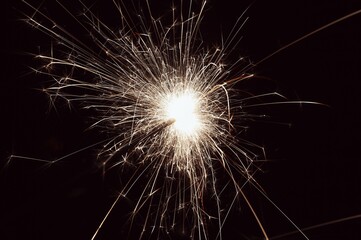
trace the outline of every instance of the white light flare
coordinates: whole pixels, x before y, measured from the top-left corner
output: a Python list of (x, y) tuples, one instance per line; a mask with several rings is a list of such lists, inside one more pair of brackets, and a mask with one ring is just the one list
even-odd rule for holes
[(174, 129), (176, 134), (186, 137), (192, 137), (196, 136), (201, 129), (202, 125), (200, 117), (200, 110), (199, 101), (194, 93), (190, 91), (185, 92), (170, 94), (167, 98), (165, 108), (165, 115), (168, 120), (175, 120), (171, 127)]

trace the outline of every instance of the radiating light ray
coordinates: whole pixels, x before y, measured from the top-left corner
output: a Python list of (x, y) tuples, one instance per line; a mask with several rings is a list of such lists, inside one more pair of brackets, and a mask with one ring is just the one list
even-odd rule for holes
[[(354, 215), (333, 220), (318, 224), (303, 228), (301, 230), (304, 232), (323, 227), (331, 225), (336, 224), (343, 222), (350, 221), (361, 218), (361, 214), (358, 214)], [(281, 234), (270, 238), (271, 240), (278, 239), (282, 239), (289, 236), (299, 233), (298, 229), (297, 231), (294, 231), (286, 233)]]

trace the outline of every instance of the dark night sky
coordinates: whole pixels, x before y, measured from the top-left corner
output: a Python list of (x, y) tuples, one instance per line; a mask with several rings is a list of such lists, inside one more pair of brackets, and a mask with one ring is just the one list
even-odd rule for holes
[[(361, 15), (357, 15), (312, 36), (274, 56), (252, 70), (257, 75), (270, 79), (272, 91), (276, 90), (294, 100), (306, 100), (324, 103), (330, 107), (312, 105), (296, 106), (277, 106), (269, 110), (272, 114), (272, 121), (293, 123), (291, 128), (271, 123), (252, 123), (248, 136), (267, 148), (269, 162), (261, 166), (264, 172), (256, 174), (256, 178), (272, 200), (297, 224), (302, 228), (345, 217), (361, 214), (361, 156), (360, 152), (361, 114)], [(51, 159), (59, 157), (99, 140), (96, 131), (85, 131), (89, 121), (80, 109), (69, 110), (62, 106), (57, 106), (58, 111), (48, 111), (47, 97), (37, 90), (49, 79), (31, 73), (29, 67), (36, 67), (39, 63), (23, 52), (37, 53), (39, 48), (46, 49), (52, 40), (18, 20), (24, 7), (19, 1), (9, 1), (2, 16), (1, 27), (1, 45), (2, 65), (0, 89), (0, 100), (2, 114), (0, 156), (0, 239), (89, 239), (114, 199), (119, 186), (119, 181), (115, 173), (103, 178), (95, 163), (96, 150), (83, 151), (50, 168), (36, 162), (25, 160), (15, 160), (5, 167), (6, 158), (12, 154)], [(254, 2), (246, 15), (251, 17), (242, 32), (243, 39), (228, 61), (243, 55), (256, 62), (288, 43), (329, 22), (361, 8), (361, 3), (355, 0), (349, 1), (336, 0), (326, 1), (301, 0), (293, 1), (259, 1)], [(219, 42), (220, 28), (225, 34), (251, 1), (211, 0), (202, 27), (204, 41), (210, 46)], [(255, 189), (247, 188), (247, 192), (252, 200), (270, 236), (274, 236), (295, 230)], [(261, 234), (254, 220), (248, 214), (234, 210), (224, 229), (226, 239), (260, 239)], [(306, 232), (310, 239), (361, 239), (361, 218), (343, 222)], [(99, 239), (124, 239), (126, 235), (122, 224), (132, 200), (116, 209), (99, 235)], [(117, 27), (108, 11), (113, 5), (108, 4), (96, 9), (101, 17), (106, 15), (105, 20)], [(62, 16), (49, 1), (45, 1), (46, 11), (55, 11), (57, 16)], [(256, 88), (265, 81), (256, 79), (249, 89)], [(68, 19), (63, 19), (63, 23), (71, 29), (73, 23)], [(304, 239), (299, 234), (281, 239)], [(241, 202), (241, 209), (247, 209), (245, 203)], [(161, 4), (163, 9), (171, 4)]]

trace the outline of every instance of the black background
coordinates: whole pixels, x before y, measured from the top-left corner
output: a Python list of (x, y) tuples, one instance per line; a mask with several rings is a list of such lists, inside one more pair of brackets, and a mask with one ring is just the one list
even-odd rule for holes
[[(357, 15), (314, 35), (272, 57), (252, 70), (255, 74), (271, 79), (273, 89), (286, 95), (292, 100), (308, 100), (324, 103), (330, 107), (312, 105), (276, 106), (270, 110), (277, 122), (293, 123), (291, 128), (278, 124), (252, 124), (248, 136), (267, 149), (269, 162), (262, 166), (264, 172), (257, 174), (256, 178), (272, 200), (301, 228), (351, 216), (361, 213), (360, 103), (361, 99), (361, 15)], [(21, 12), (32, 13), (19, 1), (10, 1), (6, 6), (1, 22), (1, 46), (2, 66), (0, 87), (1, 122), (0, 223), (0, 239), (90, 239), (115, 197), (119, 184), (116, 177), (103, 177), (95, 163), (96, 150), (87, 150), (66, 159), (59, 164), (49, 167), (42, 163), (21, 159), (14, 159), (8, 164), (7, 159), (12, 154), (47, 159), (55, 159), (97, 141), (97, 132), (85, 131), (90, 120), (78, 109), (69, 110), (64, 106), (57, 106), (57, 111), (48, 111), (48, 99), (39, 89), (49, 79), (32, 73), (29, 67), (37, 67), (39, 63), (26, 53), (37, 53), (50, 47), (51, 39), (23, 22)], [(295, 1), (255, 1), (246, 14), (250, 19), (242, 31), (243, 40), (227, 60), (231, 62), (239, 56), (244, 56), (256, 62), (288, 43), (336, 19), (361, 8), (359, 1), (344, 1), (340, 0), (324, 1), (299, 0)], [(211, 46), (220, 42), (220, 31), (227, 33), (251, 1), (220, 1), (214, 0), (209, 3), (205, 18), (201, 28), (206, 45)], [(268, 232), (271, 237), (294, 230), (290, 223), (254, 189), (248, 188), (248, 193)], [(263, 239), (256, 222), (248, 215), (235, 210), (226, 224), (224, 239)], [(305, 233), (312, 239), (361, 239), (361, 219), (356, 219), (318, 228)], [(131, 198), (129, 203), (124, 203), (114, 211), (99, 235), (99, 239), (124, 239), (127, 235), (122, 226), (131, 205)], [(63, 10), (57, 11), (57, 5), (46, 0), (41, 8), (53, 13), (67, 29), (72, 29), (72, 19), (62, 18)], [(112, 19), (112, 3), (105, 3), (94, 10), (110, 24), (117, 28), (116, 19)], [(156, 11), (168, 10), (170, 4), (163, 3)], [(298, 234), (282, 239), (304, 239)], [(240, 202), (240, 208), (247, 209), (245, 202)]]

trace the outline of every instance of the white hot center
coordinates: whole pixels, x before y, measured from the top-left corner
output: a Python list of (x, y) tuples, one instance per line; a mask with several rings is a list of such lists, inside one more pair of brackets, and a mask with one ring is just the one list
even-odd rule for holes
[(200, 121), (198, 111), (199, 111), (198, 100), (192, 93), (187, 92), (179, 95), (171, 95), (167, 102), (166, 109), (166, 114), (168, 119), (174, 120), (173, 126), (178, 133), (186, 135), (191, 135), (195, 133), (199, 129), (200, 125)]

